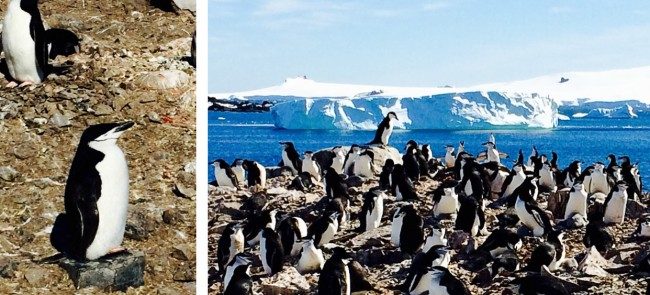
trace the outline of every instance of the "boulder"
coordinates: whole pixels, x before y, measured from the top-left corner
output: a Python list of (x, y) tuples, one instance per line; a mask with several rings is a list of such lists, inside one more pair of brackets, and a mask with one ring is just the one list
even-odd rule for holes
[(285, 266), (282, 271), (268, 278), (262, 278), (260, 283), (261, 287), (261, 293), (269, 295), (281, 295), (304, 294), (309, 293), (310, 286), (303, 275), (301, 275), (293, 266)]
[(96, 287), (108, 291), (124, 291), (129, 287), (136, 287), (144, 285), (144, 270), (145, 262), (144, 253), (135, 251), (133, 252), (128, 252), (112, 255), (92, 261), (82, 262), (67, 258), (60, 261), (59, 266), (66, 270), (73, 281), (76, 288)]

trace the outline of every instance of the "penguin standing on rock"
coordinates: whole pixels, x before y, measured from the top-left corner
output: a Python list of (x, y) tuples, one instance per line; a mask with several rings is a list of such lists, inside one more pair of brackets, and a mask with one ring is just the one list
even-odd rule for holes
[(282, 149), (282, 163), (278, 166), (289, 167), (295, 175), (302, 171), (301, 162), (300, 156), (296, 150), (292, 142), (280, 142)]
[(225, 187), (238, 187), (239, 185), (238, 177), (237, 176), (228, 163), (221, 159), (213, 161), (213, 165), (215, 169), (215, 175), (216, 181), (218, 186)]
[(546, 213), (540, 208), (538, 206), (531, 193), (531, 191), (525, 187), (535, 185), (536, 179), (531, 177), (527, 179), (525, 183), (522, 185), (522, 189), (517, 189), (518, 192), (515, 206), (515, 210), (518, 217), (522, 224), (532, 231), (533, 235), (537, 237), (545, 235), (552, 227), (550, 220)]
[(245, 242), (241, 224), (233, 222), (227, 225), (220, 238), (218, 242), (217, 257), (217, 262), (220, 270), (223, 270), (228, 263), (234, 259), (236, 255), (244, 251), (244, 242)]
[(355, 175), (366, 178), (371, 178), (375, 175), (373, 166), (374, 158), (374, 154), (371, 150), (366, 150), (359, 154), (354, 164), (353, 171), (353, 175)]
[(605, 208), (604, 216), (603, 221), (607, 224), (622, 224), (624, 221), (628, 196), (627, 190), (628, 184), (624, 181), (618, 181), (615, 187), (611, 190), (606, 199), (604, 204)]
[(325, 262), (322, 250), (317, 248), (315, 244), (313, 239), (307, 238), (308, 239), (301, 240), (302, 246), (299, 256), (298, 263), (296, 267), (299, 273), (304, 274), (319, 271), (323, 268)]
[(111, 253), (119, 252), (124, 250), (121, 246), (125, 230), (128, 206), (129, 184), (129, 174), (126, 159), (123, 152), (116, 143), (122, 134), (134, 125), (133, 121), (123, 123), (107, 123), (90, 126), (82, 133), (79, 144), (70, 168), (64, 194), (65, 213), (59, 214), (56, 219), (51, 233), (50, 240), (55, 249), (69, 257), (79, 260), (94, 260)]
[[(20, 86), (32, 84), (39, 84), (44, 80), (49, 70), (48, 59), (48, 52), (44, 27), (40, 12), (38, 8), (38, 0), (10, 0), (3, 22), (3, 29), (1, 42), (5, 55), (5, 59), (9, 73), (14, 80), (21, 83)], [(15, 87), (17, 82), (12, 82), (6, 87)]]
[(332, 256), (326, 261), (320, 274), (318, 284), (318, 295), (351, 295), (351, 283), (350, 271), (348, 265), (350, 262), (350, 257), (343, 248), (339, 247), (334, 248)]
[(243, 167), (243, 160), (241, 159), (235, 159), (231, 165), (231, 168), (235, 175), (239, 184), (242, 184), (246, 182), (245, 171)]
[(320, 181), (321, 177), (321, 172), (320, 165), (313, 159), (313, 155), (314, 155), (312, 151), (305, 151), (304, 154), (304, 158), (301, 165), (302, 167), (302, 172), (308, 172), (316, 181)]
[(284, 260), (284, 251), (280, 237), (272, 228), (264, 228), (261, 234), (260, 243), (260, 259), (262, 262), (263, 267), (267, 275), (273, 275), (276, 273), (281, 271), (283, 266)]
[(303, 219), (299, 217), (287, 217), (282, 220), (279, 224), (278, 229), (282, 243), (285, 255), (297, 255), (302, 247), (302, 243), (301, 241), (307, 234), (307, 227)]
[(266, 180), (267, 176), (265, 167), (255, 161), (245, 160), (242, 162), (242, 166), (247, 172), (247, 183), (249, 187), (253, 187), (259, 185), (263, 189), (266, 184)]
[(377, 128), (374, 139), (367, 145), (377, 145), (387, 146), (391, 135), (393, 131), (394, 124), (393, 120), (398, 121), (398, 119), (395, 112), (390, 111), (380, 123)]
[(580, 214), (583, 218), (587, 218), (587, 201), (588, 199), (587, 192), (585, 191), (583, 183), (579, 182), (575, 182), (569, 193), (569, 199), (567, 203), (565, 211), (564, 218), (565, 219), (571, 218), (574, 214)]
[(380, 227), (381, 220), (383, 213), (383, 205), (384, 193), (378, 190), (371, 190), (363, 195), (363, 204), (359, 215), (360, 223), (360, 231), (369, 231), (376, 228)]
[(350, 148), (348, 152), (345, 157), (343, 168), (343, 174), (349, 175), (353, 175), (353, 166), (356, 160), (361, 152), (361, 148), (357, 145), (353, 144)]
[(422, 247), (424, 235), (423, 230), (423, 219), (419, 216), (414, 207), (413, 204), (408, 203), (403, 205), (397, 209), (393, 216), (391, 227), (391, 240), (394, 245), (400, 248), (402, 253), (410, 254), (414, 254)]

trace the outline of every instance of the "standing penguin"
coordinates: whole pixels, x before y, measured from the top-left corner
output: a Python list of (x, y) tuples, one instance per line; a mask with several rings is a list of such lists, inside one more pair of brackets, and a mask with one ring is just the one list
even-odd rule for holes
[(632, 165), (628, 156), (623, 156), (619, 158), (621, 161), (621, 177), (628, 185), (627, 191), (628, 197), (634, 200), (638, 200), (641, 196), (642, 184), (639, 172), (637, 165)]
[[(345, 163), (345, 157), (346, 155), (342, 148), (343, 147), (338, 146), (331, 149), (334, 154), (334, 158), (332, 159), (332, 163), (331, 167), (339, 174), (343, 174), (344, 172), (343, 167)], [(324, 166), (323, 169), (325, 169)]]
[(321, 172), (320, 165), (312, 158), (313, 156), (313, 152), (311, 151), (305, 151), (304, 154), (304, 158), (302, 161), (302, 172), (308, 172), (315, 180), (319, 182), (321, 179)]
[(422, 246), (424, 237), (423, 228), (423, 219), (420, 217), (412, 204), (408, 203), (403, 205), (397, 209), (393, 216), (391, 227), (391, 240), (394, 245), (400, 248), (402, 253), (413, 254), (417, 252)]
[(247, 183), (249, 187), (253, 187), (259, 185), (263, 189), (266, 183), (266, 171), (265, 167), (260, 164), (256, 161), (244, 160), (242, 166), (247, 172)]
[[(45, 78), (48, 71), (48, 52), (44, 27), (38, 7), (38, 0), (10, 0), (3, 22), (2, 42), (1, 42), (5, 55), (5, 59), (9, 73), (14, 80), (21, 82), (21, 86), (29, 84), (40, 84)], [(10, 83), (11, 86), (15, 86), (15, 83)]]
[(599, 192), (605, 194), (609, 193), (610, 188), (604, 164), (601, 162), (597, 162), (588, 168), (587, 173), (583, 173), (584, 175), (583, 183), (584, 183), (586, 192), (590, 194)]
[[(518, 189), (517, 192), (518, 192), (515, 206), (515, 210), (518, 217), (522, 224), (532, 231), (534, 236), (539, 237), (547, 233), (552, 229), (552, 226), (549, 218), (543, 210), (539, 208), (531, 193), (531, 190), (527, 189)], [(522, 186), (527, 185), (533, 186), (536, 182), (536, 178), (528, 178)]]
[(107, 123), (90, 126), (83, 132), (69, 172), (64, 195), (65, 213), (59, 214), (56, 219), (50, 237), (51, 242), (55, 249), (72, 258), (79, 260), (92, 260), (97, 259), (107, 254), (120, 251), (126, 224), (129, 189), (129, 174), (126, 160), (123, 152), (116, 143), (118, 139), (125, 131), (133, 126), (133, 121), (123, 123)]
[(555, 177), (555, 173), (552, 169), (551, 164), (547, 162), (542, 163), (542, 167), (539, 171), (539, 187), (549, 191), (554, 192), (557, 190), (557, 186)]
[(261, 235), (260, 244), (260, 259), (266, 274), (271, 275), (281, 271), (283, 266), (284, 260), (284, 251), (280, 237), (272, 228), (264, 228)]
[(244, 235), (247, 242), (250, 247), (258, 243), (265, 228), (275, 229), (276, 223), (276, 218), (277, 210), (265, 210), (260, 213), (262, 214), (257, 214), (249, 216), (246, 224), (244, 228)]
[(395, 165), (390, 177), (391, 187), (392, 185), (391, 191), (392, 190), (397, 201), (417, 200), (418, 197), (412, 182), (406, 175), (404, 172), (404, 167), (400, 164)]
[(384, 193), (378, 190), (372, 190), (363, 194), (363, 204), (359, 215), (360, 223), (360, 231), (369, 231), (379, 227), (383, 213), (383, 205)]
[(323, 268), (325, 262), (322, 250), (317, 248), (312, 238), (301, 240), (302, 246), (300, 254), (296, 268), (300, 274), (304, 274), (312, 272), (319, 271)]
[(308, 227), (307, 232), (308, 236), (314, 239), (315, 247), (320, 247), (330, 242), (339, 229), (339, 225), (338, 218), (340, 214), (337, 212), (328, 213), (315, 221)]
[(429, 289), (429, 295), (472, 295), (462, 281), (457, 278), (452, 274), (449, 271), (446, 267), (439, 266), (435, 266), (431, 268), (431, 281)]
[(379, 177), (379, 188), (383, 190), (387, 190), (391, 188), (390, 177), (392, 172), (394, 168), (394, 161), (391, 159), (387, 159), (385, 162)]
[(562, 184), (566, 187), (572, 187), (574, 182), (580, 177), (581, 173), (581, 162), (577, 160), (575, 161), (574, 161), (562, 172), (560, 180)]
[(250, 258), (245, 253), (240, 253), (228, 264), (224, 278), (223, 284), (224, 288), (224, 295), (245, 295), (252, 294), (252, 280), (250, 276)]
[(232, 169), (230, 165), (222, 159), (218, 159), (213, 162), (213, 165), (215, 169), (215, 178), (218, 186), (225, 187), (239, 187), (238, 177)]
[(487, 162), (493, 162), (501, 164), (500, 163), (500, 156), (498, 151), (496, 148), (495, 143), (491, 142), (487, 142), (483, 144), (486, 148), (487, 149), (486, 154)]
[(580, 214), (583, 218), (587, 218), (587, 192), (585, 191), (583, 183), (579, 182), (575, 182), (569, 193), (569, 199), (566, 206), (565, 210), (564, 219), (570, 218), (575, 214)]
[(397, 115), (393, 112), (389, 112), (385, 117), (380, 123), (377, 128), (374, 139), (367, 144), (371, 145), (378, 144), (383, 146), (387, 146), (390, 137), (393, 131), (394, 120), (398, 121)]
[(458, 196), (453, 185), (440, 185), (433, 193), (433, 214), (436, 219), (443, 214), (456, 214), (458, 211), (460, 205), (458, 200)]
[(401, 291), (414, 295), (419, 295), (429, 290), (429, 286), (431, 282), (431, 277), (432, 273), (429, 269), (436, 264), (447, 268), (449, 262), (446, 258), (450, 257), (447, 251), (442, 248), (445, 246), (437, 245), (426, 251), (419, 252), (413, 259), (409, 268), (407, 278), (401, 286)]
[(243, 167), (243, 160), (241, 159), (235, 159), (231, 165), (231, 168), (235, 175), (239, 184), (243, 184), (246, 183), (245, 170)]
[(350, 175), (354, 174), (353, 173), (353, 166), (357, 158), (361, 152), (361, 148), (357, 145), (353, 144), (350, 148), (348, 152), (345, 157), (343, 168), (343, 174)]
[(338, 247), (334, 248), (332, 256), (326, 261), (320, 274), (318, 284), (318, 295), (351, 295), (350, 273), (348, 265), (350, 261), (350, 257), (343, 248)]
[(605, 208), (604, 218), (603, 219), (604, 223), (609, 224), (615, 223), (616, 224), (622, 224), (624, 221), (628, 196), (627, 190), (628, 184), (624, 181), (618, 181), (615, 187), (611, 190), (606, 199), (604, 204)]
[(460, 205), (457, 217), (455, 223), (455, 230), (461, 230), (475, 237), (485, 226), (485, 216), (481, 206), (475, 198), (470, 196), (465, 197), (460, 197), (459, 199)]
[(404, 169), (406, 176), (410, 178), (414, 182), (418, 182), (420, 177), (420, 165), (417, 158), (417, 146), (409, 145), (406, 150), (405, 154), (402, 156), (402, 160)]
[(296, 150), (292, 142), (280, 142), (282, 149), (282, 161), (280, 166), (285, 166), (290, 168), (295, 175), (302, 171), (301, 167), (301, 163), (300, 156)]
[(424, 252), (429, 251), (430, 248), (434, 246), (439, 245), (446, 246), (448, 241), (445, 237), (445, 229), (443, 228), (431, 227), (432, 228), (425, 229), (425, 245), (423, 246), (423, 250)]
[(244, 251), (244, 237), (241, 224), (234, 222), (228, 224), (222, 234), (218, 242), (217, 255), (217, 262), (220, 270), (223, 270), (227, 264), (229, 264), (236, 255)]
[(515, 164), (512, 169), (509, 176), (505, 180), (503, 183), (501, 199), (505, 200), (509, 198), (514, 192), (526, 179), (526, 175), (522, 164)]
[(331, 167), (325, 170), (324, 181), (324, 185), (325, 193), (326, 197), (332, 199), (341, 197), (346, 198), (348, 197), (347, 186), (343, 179), (332, 167)]
[(366, 178), (371, 178), (375, 176), (373, 165), (374, 157), (374, 153), (369, 150), (365, 150), (364, 152), (360, 153), (356, 160), (354, 164), (353, 171), (353, 175), (355, 175)]
[(445, 147), (446, 151), (445, 158), (445, 166), (448, 168), (454, 168), (456, 159), (456, 155), (454, 152), (455, 148), (451, 145), (446, 145)]
[(302, 247), (302, 240), (307, 234), (307, 227), (303, 219), (299, 217), (286, 217), (279, 223), (278, 230), (283, 246), (285, 256), (291, 255), (292, 256), (297, 255)]

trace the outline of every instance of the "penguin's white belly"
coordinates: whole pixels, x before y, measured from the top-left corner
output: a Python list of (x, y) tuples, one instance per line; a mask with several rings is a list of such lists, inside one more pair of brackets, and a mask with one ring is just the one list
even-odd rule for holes
[(391, 227), (391, 241), (394, 246), (399, 247), (400, 245), (400, 236), (402, 228), (403, 222), (403, 216), (397, 216), (399, 217), (394, 217), (393, 220)]
[(452, 197), (448, 196), (444, 195), (446, 196), (442, 196), (440, 202), (438, 202), (435, 206), (434, 210), (434, 214), (436, 217), (441, 214), (453, 214), (457, 213), (458, 206), (458, 202), (457, 198)]
[(260, 259), (262, 263), (264, 269), (267, 274), (271, 274), (272, 272), (271, 268), (267, 260), (267, 249), (266, 240), (263, 236), (260, 239)]
[(129, 188), (129, 179), (127, 163), (123, 153), (116, 144), (107, 151), (102, 151), (105, 155), (104, 159), (95, 166), (99, 174), (102, 181), (101, 196), (97, 202), (97, 208), (99, 216), (99, 222), (95, 238), (86, 251), (86, 257), (91, 260), (96, 259), (107, 254), (109, 250), (119, 247), (123, 240), (127, 216)]
[(478, 233), (480, 229), (480, 222), (478, 214), (475, 214), (473, 225), (471, 230), (471, 234), (472, 236), (476, 236)]
[(498, 151), (494, 149), (490, 150), (489, 150), (487, 154), (487, 161), (489, 162), (493, 162), (500, 163), (500, 159)]
[(587, 195), (580, 192), (575, 192), (570, 194), (569, 199), (567, 203), (565, 212), (564, 219), (570, 218), (572, 214), (576, 213), (580, 214), (583, 218), (587, 217), (586, 213), (587, 207)]
[(351, 289), (350, 276), (349, 268), (346, 262), (344, 266), (345, 283), (344, 292), (343, 294), (348, 295), (352, 294), (351, 293)]
[(470, 179), (468, 182), (467, 180), (465, 187), (464, 186), (464, 191), (466, 196), (471, 196), (473, 193), (472, 184)]
[(223, 287), (224, 285), (223, 290), (226, 290), (230, 281), (231, 280), (234, 273), (235, 265), (226, 267), (226, 272), (224, 278)]
[(419, 295), (429, 290), (429, 286), (431, 282), (431, 272), (429, 271), (421, 276), (420, 280), (419, 280), (416, 285), (416, 282), (411, 282), (411, 285), (409, 289), (410, 290), (409, 294), (412, 295)]
[(338, 230), (338, 221), (333, 222), (335, 223), (329, 223), (327, 228), (323, 234), (322, 235), (318, 246), (321, 246), (330, 242), (331, 241)]
[(299, 259), (297, 266), (297, 270), (302, 274), (316, 271), (320, 271), (324, 265), (325, 261), (321, 249), (311, 248), (309, 250), (303, 251)]
[(36, 59), (35, 48), (35, 44), (31, 37), (29, 26), (32, 16), (20, 8), (20, 1), (12, 1), (9, 6), (3, 24), (2, 43), (5, 54), (5, 58), (10, 75), (16, 80), (21, 82), (28, 81), (35, 83), (41, 83), (44, 75), (42, 70), (38, 68)]
[(235, 174), (236, 178), (240, 185), (246, 183), (245, 172), (246, 171), (242, 168), (238, 166), (234, 167), (232, 169)]
[(368, 157), (360, 157), (355, 161), (354, 165), (353, 174), (359, 176), (367, 178), (373, 177), (374, 176), (371, 170), (371, 164)]
[(540, 174), (539, 185), (546, 188), (551, 189), (555, 188), (556, 186), (553, 176), (550, 170), (540, 170)]
[(381, 136), (381, 140), (384, 145), (387, 145), (388, 143), (389, 137), (391, 136), (393, 129), (392, 123), (391, 125), (389, 122), (389, 126), (383, 131)]
[(366, 215), (366, 231), (368, 231), (379, 227), (381, 222), (381, 220), (383, 213), (383, 201), (381, 197), (375, 201), (375, 205), (370, 213)]
[(231, 179), (229, 178), (224, 169), (216, 168), (215, 172), (215, 176), (218, 186), (227, 187), (235, 187), (235, 186)]
[(431, 280), (429, 290), (429, 295), (450, 295), (447, 290), (447, 287), (440, 285), (440, 282), (442, 274), (438, 274), (440, 275), (431, 276)]
[(606, 223), (610, 223), (623, 224), (626, 210), (627, 197), (628, 198), (626, 193), (614, 193), (614, 194), (608, 203), (605, 212), (603, 220)]
[(400, 186), (399, 183), (396, 187), (396, 200), (399, 201), (403, 200), (403, 197), (400, 190)]
[(337, 157), (333, 159), (333, 162), (331, 166), (336, 172), (336, 173), (341, 174), (343, 173), (343, 166), (345, 158), (343, 157), (337, 156)]
[(314, 161), (313, 160), (305, 159), (302, 164), (302, 172), (307, 172), (318, 181), (320, 181), (321, 176), (318, 167)]
[(242, 232), (240, 231), (238, 234), (234, 234), (230, 236), (231, 240), (231, 244), (229, 250), (229, 257), (227, 263), (230, 263), (235, 256), (239, 253), (242, 253), (244, 250), (244, 244), (245, 240)]
[(289, 158), (285, 150), (284, 152), (283, 150), (282, 154), (283, 166), (286, 166), (291, 168), (294, 173), (297, 172), (296, 166), (295, 168), (293, 164)]
[(641, 224), (641, 229), (639, 233), (640, 236), (645, 237), (650, 237), (650, 225), (649, 225), (645, 223)]
[(525, 207), (525, 202), (518, 198), (515, 205), (516, 214), (517, 214), (522, 224), (529, 228), (533, 232), (534, 236), (539, 236), (543, 235), (544, 229), (540, 224), (538, 224), (534, 216), (527, 211)]
[(451, 168), (454, 167), (455, 163), (455, 159), (454, 156), (449, 153), (448, 152), (445, 156), (445, 163), (447, 168)]
[(589, 193), (594, 193), (599, 192), (607, 194), (610, 190), (609, 185), (607, 179), (605, 175), (601, 173), (592, 173), (591, 178), (590, 185), (588, 186), (589, 190)]
[(447, 252), (441, 257), (437, 258), (432, 262), (432, 266), (441, 266), (447, 268), (450, 262), (450, 260), (451, 258), (449, 253)]
[(517, 188), (524, 182), (525, 178), (525, 174), (521, 173), (514, 176), (511, 182), (507, 187), (505, 192), (503, 196), (506, 197), (510, 196), (514, 191)]
[(447, 244), (447, 240), (445, 239), (441, 239), (441, 237), (437, 236), (428, 236), (426, 239), (425, 244), (423, 248), (423, 252), (427, 252), (429, 250), (434, 246), (439, 245), (445, 245)]

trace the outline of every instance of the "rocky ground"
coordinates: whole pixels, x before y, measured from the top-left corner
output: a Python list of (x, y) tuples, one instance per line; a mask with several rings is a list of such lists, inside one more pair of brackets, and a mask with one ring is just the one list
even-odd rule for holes
[[(81, 53), (67, 57), (60, 57), (50, 62), (56, 69), (43, 84), (11, 89), (2, 87), (10, 81), (0, 74), (0, 216), (0, 293), (102, 293), (93, 288), (76, 291), (67, 273), (55, 264), (43, 264), (38, 261), (56, 253), (49, 243), (49, 234), (56, 215), (63, 210), (63, 192), (67, 175), (80, 135), (87, 126), (98, 123), (130, 120), (136, 123), (118, 142), (126, 154), (130, 170), (130, 207), (124, 244), (126, 248), (144, 252), (146, 258), (144, 286), (127, 290), (126, 294), (193, 294), (195, 289), (195, 88), (195, 69), (187, 63), (192, 35), (195, 26), (194, 15), (187, 11), (164, 11), (143, 0), (112, 1), (106, 0), (65, 1), (52, 0), (39, 4), (43, 19), (50, 27), (70, 29), (81, 37)], [(0, 15), (4, 15), (9, 0), (0, 0)]]
[[(346, 225), (337, 235), (333, 243), (344, 247), (362, 264), (369, 274), (367, 278), (378, 290), (373, 292), (359, 292), (355, 294), (402, 294), (393, 288), (404, 281), (411, 259), (400, 254), (398, 250), (390, 244), (390, 218), (395, 209), (395, 198), (389, 195), (384, 204), (384, 212), (381, 228), (360, 235), (352, 231), (359, 226), (358, 218)], [(578, 285), (581, 291), (574, 294), (645, 294), (646, 281), (644, 276), (630, 273), (635, 260), (643, 256), (650, 246), (647, 242), (628, 239), (636, 228), (637, 218), (647, 211), (642, 205), (635, 203), (628, 208), (629, 216), (624, 224), (610, 227), (617, 240), (616, 249), (605, 256), (609, 260), (603, 268), (607, 268), (611, 273), (603, 276), (591, 276), (578, 269), (556, 272), (555, 275)], [(245, 189), (236, 190), (211, 186), (209, 197), (209, 265), (210, 269), (209, 288), (210, 294), (218, 294), (222, 291), (221, 278), (217, 275), (216, 256), (217, 242), (223, 229), (228, 222), (242, 218), (242, 213), (239, 209), (243, 202), (255, 194)], [(322, 187), (317, 187), (308, 192), (285, 190), (293, 177), (280, 176), (268, 180), (265, 194), (269, 199), (268, 207), (300, 216), (309, 224), (317, 218), (319, 213), (313, 210), (323, 194)], [(459, 266), (467, 257), (468, 241), (460, 238), (459, 232), (454, 232), (452, 220), (443, 220), (440, 224), (447, 229), (446, 235), (450, 242), (452, 258), (449, 267), (450, 271), (462, 280), (473, 294), (508, 294), (509, 281), (522, 274), (502, 273), (491, 282), (481, 287), (470, 282), (478, 275)], [(271, 278), (265, 276), (259, 260), (253, 262), (254, 291), (263, 294), (315, 294), (318, 281), (318, 274), (312, 274), (301, 277), (290, 265), (295, 265), (296, 257), (285, 263), (285, 270)], [(425, 180), (416, 187), (421, 200), (416, 207), (426, 224), (433, 224), (431, 197), (426, 194), (439, 184), (433, 180)], [(565, 234), (567, 258), (575, 258), (579, 263), (587, 250), (582, 242), (584, 229), (572, 229)], [(360, 211), (362, 203), (361, 195), (373, 187), (377, 186), (377, 179), (367, 180), (358, 186), (350, 188), (353, 214)], [(540, 238), (524, 237), (522, 249), (518, 253), (520, 264), (524, 265), (534, 247), (540, 243)], [(486, 213), (488, 229), (495, 229), (497, 222), (496, 215), (506, 210), (487, 208)], [(543, 208), (547, 207), (546, 199), (549, 195), (543, 193), (538, 201)], [(478, 246), (485, 240), (486, 236), (478, 236), (476, 240)], [(259, 254), (258, 248), (254, 248), (252, 253)], [(324, 249), (326, 260), (330, 253)]]

